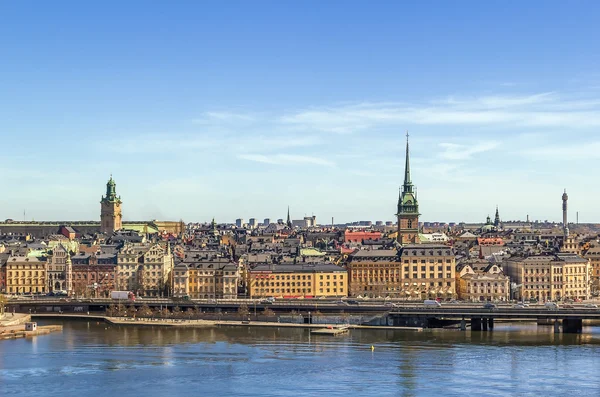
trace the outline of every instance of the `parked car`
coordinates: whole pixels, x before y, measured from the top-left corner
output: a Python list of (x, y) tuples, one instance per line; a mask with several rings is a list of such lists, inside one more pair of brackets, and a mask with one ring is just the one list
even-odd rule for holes
[(356, 300), (346, 300), (346, 303), (349, 305), (359, 305), (360, 303)]
[(487, 303), (482, 307), (485, 309), (493, 310), (497, 308), (497, 306), (495, 304), (491, 303)]
[(519, 309), (523, 309), (526, 307), (522, 304), (516, 304), (512, 306), (514, 307), (512, 308)]
[(425, 300), (423, 303), (426, 308), (438, 308), (442, 306), (441, 303), (436, 300)]
[(598, 305), (590, 303), (586, 304), (585, 303), (584, 307), (587, 308), (597, 309), (598, 307)]
[(274, 303), (270, 300), (268, 299), (264, 299), (260, 301), (260, 304), (266, 305), (270, 305)]
[(544, 306), (546, 309), (551, 310), (558, 310), (559, 308), (558, 304), (554, 302), (546, 302)]

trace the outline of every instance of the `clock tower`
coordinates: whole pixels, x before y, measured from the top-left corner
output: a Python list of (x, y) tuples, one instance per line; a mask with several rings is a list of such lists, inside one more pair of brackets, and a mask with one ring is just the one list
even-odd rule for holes
[(116, 196), (116, 185), (111, 174), (111, 176), (106, 186), (106, 196), (103, 196), (101, 202), (101, 232), (103, 233), (110, 234), (122, 228), (122, 210), (121, 206), (122, 202), (120, 196)]
[(405, 171), (404, 182), (400, 192), (398, 203), (397, 212), (398, 227), (397, 240), (401, 245), (419, 243), (419, 216), (418, 203), (416, 194), (416, 190), (411, 181), (409, 149), (409, 136), (407, 131), (406, 155), (405, 162)]

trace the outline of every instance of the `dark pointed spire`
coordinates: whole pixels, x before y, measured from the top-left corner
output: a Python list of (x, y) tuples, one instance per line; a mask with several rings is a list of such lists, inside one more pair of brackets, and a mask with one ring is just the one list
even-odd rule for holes
[(409, 142), (409, 134), (407, 130), (406, 135), (407, 140), (406, 143), (406, 150), (405, 169), (404, 186), (407, 186), (412, 185), (411, 179), (410, 168), (410, 163)]
[(287, 219), (286, 223), (289, 228), (293, 227), (292, 226), (292, 224), (290, 216), (290, 209), (288, 205), (287, 218)]
[(498, 227), (500, 226), (500, 222), (499, 209), (497, 204), (496, 206), (496, 210), (494, 224), (497, 228)]

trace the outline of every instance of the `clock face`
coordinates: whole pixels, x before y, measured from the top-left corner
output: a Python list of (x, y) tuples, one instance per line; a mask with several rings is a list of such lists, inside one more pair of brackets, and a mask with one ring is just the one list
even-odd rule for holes
[(411, 200), (408, 200), (406, 203), (406, 205), (412, 205), (413, 204)]

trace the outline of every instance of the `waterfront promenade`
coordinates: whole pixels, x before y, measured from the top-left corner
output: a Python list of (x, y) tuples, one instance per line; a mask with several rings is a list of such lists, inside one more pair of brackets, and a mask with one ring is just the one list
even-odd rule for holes
[[(275, 321), (221, 320), (189, 319), (142, 318), (120, 317), (115, 317), (93, 314), (67, 314), (43, 313), (41, 314), (34, 314), (31, 316), (33, 320), (44, 319), (59, 319), (90, 320), (103, 321), (111, 325), (128, 326), (149, 326), (172, 327), (188, 328), (193, 327), (213, 327), (226, 326), (249, 327), (266, 327), (289, 328), (320, 329), (329, 326), (336, 326), (340, 324), (311, 324), (289, 323)], [(346, 325), (349, 329), (398, 330), (418, 332), (424, 331), (422, 327), (382, 326), (374, 326), (350, 324)]]

